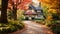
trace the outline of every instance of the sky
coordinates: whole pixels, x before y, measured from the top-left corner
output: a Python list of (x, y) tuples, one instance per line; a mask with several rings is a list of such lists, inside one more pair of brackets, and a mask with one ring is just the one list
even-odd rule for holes
[(39, 1), (37, 0), (33, 0), (31, 1), (35, 3), (35, 7), (39, 6)]

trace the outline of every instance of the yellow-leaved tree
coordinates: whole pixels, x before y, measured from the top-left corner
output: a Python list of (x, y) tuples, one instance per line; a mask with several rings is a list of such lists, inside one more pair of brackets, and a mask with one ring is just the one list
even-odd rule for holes
[[(45, 20), (47, 23), (51, 21), (52, 20), (54, 20), (52, 19), (56, 16), (54, 15), (58, 15), (59, 17), (60, 11), (60, 7), (59, 9), (60, 1), (60, 0), (37, 0), (41, 2), (41, 7), (43, 8), (44, 14), (46, 18), (46, 20)], [(53, 16), (52, 17), (52, 15), (53, 15)], [(59, 18), (58, 17), (58, 19), (59, 19)]]

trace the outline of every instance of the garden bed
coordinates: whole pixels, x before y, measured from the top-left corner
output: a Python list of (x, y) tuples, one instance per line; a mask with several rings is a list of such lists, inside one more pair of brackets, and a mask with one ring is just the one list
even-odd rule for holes
[(0, 24), (0, 34), (7, 33), (15, 32), (15, 31), (23, 29), (24, 25), (22, 22), (18, 21), (9, 21), (9, 22), (5, 24), (1, 23)]

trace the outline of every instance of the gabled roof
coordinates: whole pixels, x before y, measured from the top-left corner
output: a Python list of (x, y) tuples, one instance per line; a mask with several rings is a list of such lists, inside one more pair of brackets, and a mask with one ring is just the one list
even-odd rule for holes
[(40, 10), (42, 10), (41, 7), (36, 7), (32, 5), (31, 6), (30, 4), (29, 9)]

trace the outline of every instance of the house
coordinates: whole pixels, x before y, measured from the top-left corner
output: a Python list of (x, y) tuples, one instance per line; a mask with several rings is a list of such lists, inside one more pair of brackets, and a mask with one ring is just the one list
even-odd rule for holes
[(31, 20), (40, 19), (44, 19), (43, 14), (43, 10), (39, 7), (35, 7), (32, 5), (30, 5), (28, 10), (24, 12), (24, 16), (26, 17), (23, 17), (27, 20)]

